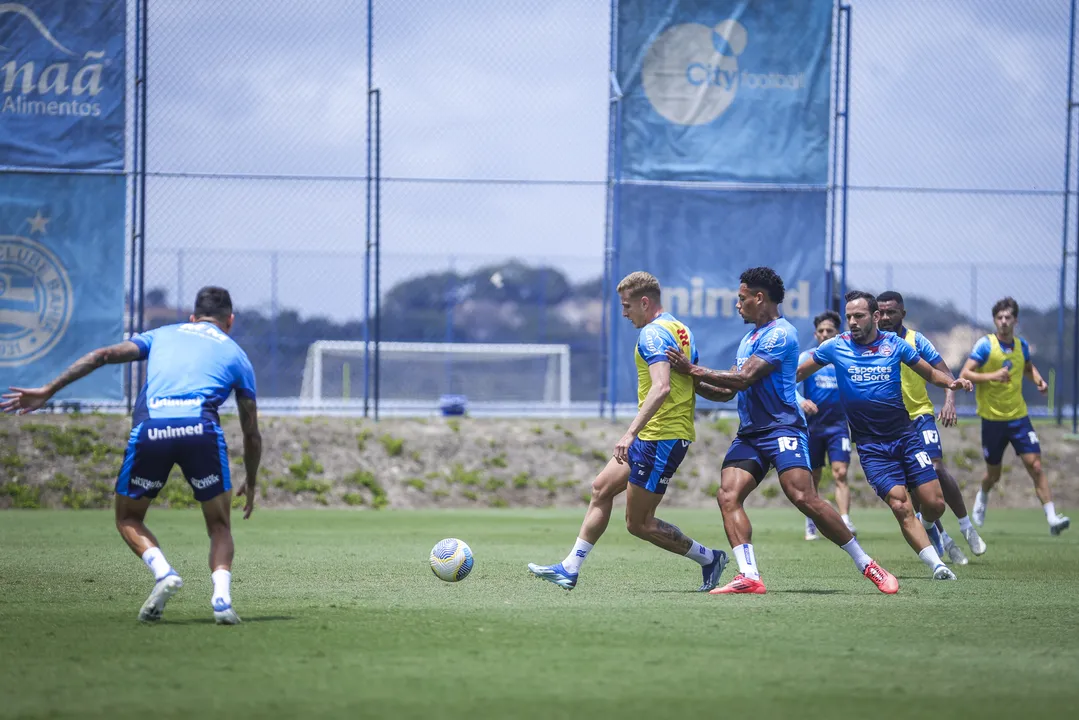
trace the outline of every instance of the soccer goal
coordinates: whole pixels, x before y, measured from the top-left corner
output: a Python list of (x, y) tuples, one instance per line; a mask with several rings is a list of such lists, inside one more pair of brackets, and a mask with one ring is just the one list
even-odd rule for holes
[[(478, 402), (570, 405), (570, 347), (562, 344), (380, 342), (379, 347), (380, 401), (436, 402), (444, 395), (465, 395), (470, 403)], [(309, 346), (303, 373), (301, 395), (303, 399), (316, 402), (362, 398), (365, 342), (361, 341), (318, 341)], [(368, 342), (368, 358), (373, 383), (375, 345)]]

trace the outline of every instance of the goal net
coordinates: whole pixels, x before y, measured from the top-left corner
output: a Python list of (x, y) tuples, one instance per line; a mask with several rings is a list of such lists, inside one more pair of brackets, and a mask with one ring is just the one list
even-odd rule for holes
[[(568, 408), (570, 401), (570, 347), (563, 344), (515, 344), (380, 342), (379, 347), (379, 401), (436, 402), (444, 395), (464, 395), (470, 402), (557, 404)], [(314, 402), (348, 400), (363, 397), (365, 343), (361, 341), (317, 341), (309, 347), (303, 372), (301, 397)], [(370, 382), (374, 383), (375, 342), (367, 343)]]

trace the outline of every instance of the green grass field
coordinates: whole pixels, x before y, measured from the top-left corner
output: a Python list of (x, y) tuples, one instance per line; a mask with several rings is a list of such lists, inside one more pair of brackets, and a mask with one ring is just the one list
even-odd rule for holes
[[(157, 626), (142, 626), (134, 619), (152, 581), (146, 568), (121, 544), (108, 512), (11, 511), (0, 515), (0, 717), (342, 717), (419, 718), (494, 717), (695, 717), (731, 714), (753, 717), (862, 718), (1074, 716), (1079, 701), (1079, 528), (1052, 539), (1039, 512), (991, 510), (984, 533), (990, 552), (958, 571), (957, 583), (933, 582), (882, 510), (855, 514), (864, 547), (901, 579), (900, 594), (884, 597), (855, 572), (847, 555), (826, 541), (804, 542), (800, 515), (791, 510), (753, 512), (756, 552), (770, 592), (764, 596), (724, 597), (692, 593), (701, 580), (697, 566), (631, 538), (617, 521), (589, 559), (577, 589), (569, 593), (530, 577), (525, 563), (559, 561), (574, 539), (581, 512), (518, 511), (438, 512), (257, 511), (250, 521), (238, 523), (233, 599), (244, 625), (220, 628), (211, 622), (205, 534), (197, 511), (152, 511), (150, 523), (186, 584)], [(427, 569), (430, 546), (445, 536), (461, 537), (475, 550), (476, 568), (462, 584), (442, 584)], [(717, 510), (660, 513), (699, 540), (724, 547)]]

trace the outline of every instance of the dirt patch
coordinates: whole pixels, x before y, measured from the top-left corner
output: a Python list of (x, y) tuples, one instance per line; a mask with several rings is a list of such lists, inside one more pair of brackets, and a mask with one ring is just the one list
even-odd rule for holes
[[(600, 420), (565, 420), (393, 419), (376, 423), (361, 419), (263, 417), (264, 457), (259, 486), (262, 507), (346, 506), (372, 508), (583, 506), (589, 498), (591, 480), (607, 461), (626, 424)], [(99, 507), (108, 505), (130, 429), (128, 418), (110, 415), (47, 415), (0, 419), (0, 507)], [(721, 462), (736, 427), (736, 420), (698, 420), (698, 438), (669, 488), (663, 504), (684, 507), (714, 506)], [(1065, 439), (1063, 430), (1049, 425), (1038, 429), (1056, 503), (1063, 510), (1079, 503), (1079, 444)], [(983, 470), (977, 425), (942, 431), (946, 460), (971, 502)], [(994, 506), (1038, 507), (1028, 477), (1017, 458), (1009, 452)], [(235, 416), (222, 419), (228, 441), (234, 482), (243, 476), (240, 430)], [(195, 502), (176, 468), (158, 502), (170, 506), (190, 506)], [(772, 473), (751, 497), (749, 506), (772, 506), (786, 503)], [(879, 503), (856, 463), (851, 484), (854, 505), (867, 506)], [(833, 500), (831, 483), (826, 475), (821, 493)]]

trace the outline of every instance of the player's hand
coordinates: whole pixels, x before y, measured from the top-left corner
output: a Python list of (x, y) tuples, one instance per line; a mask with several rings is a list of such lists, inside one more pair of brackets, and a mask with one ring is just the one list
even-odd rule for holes
[(819, 409), (813, 401), (806, 399), (802, 401), (801, 406), (805, 414), (810, 415), (814, 415), (818, 413)]
[(25, 388), (9, 387), (10, 392), (0, 396), (0, 411), (11, 414), (25, 414), (41, 408), (51, 397), (51, 393), (45, 387), (33, 388)]
[(243, 519), (245, 520), (249, 518), (253, 512), (255, 499), (255, 482), (246, 482), (237, 489), (237, 497), (242, 496), (247, 496), (243, 510)]
[(938, 420), (942, 425), (944, 427), (954, 427), (957, 423), (957, 414), (954, 402), (945, 402), (938, 416)]
[(670, 347), (666, 349), (666, 355), (671, 366), (671, 370), (677, 372), (684, 374), (690, 374), (692, 365), (688, 358), (679, 347)]
[(1006, 368), (1002, 368), (990, 375), (990, 381), (1005, 383), (1010, 383), (1011, 376), (1010, 371)]
[(628, 432), (619, 440), (614, 449), (613, 457), (619, 464), (623, 464), (628, 461), (628, 449), (637, 437), (633, 434)]
[(964, 390), (969, 392), (973, 390), (973, 383), (969, 380), (965, 378), (957, 378), (950, 384), (949, 389), (953, 390)]
[(1039, 377), (1036, 386), (1038, 390), (1042, 395), (1047, 394), (1048, 390), (1048, 384), (1043, 378)]

